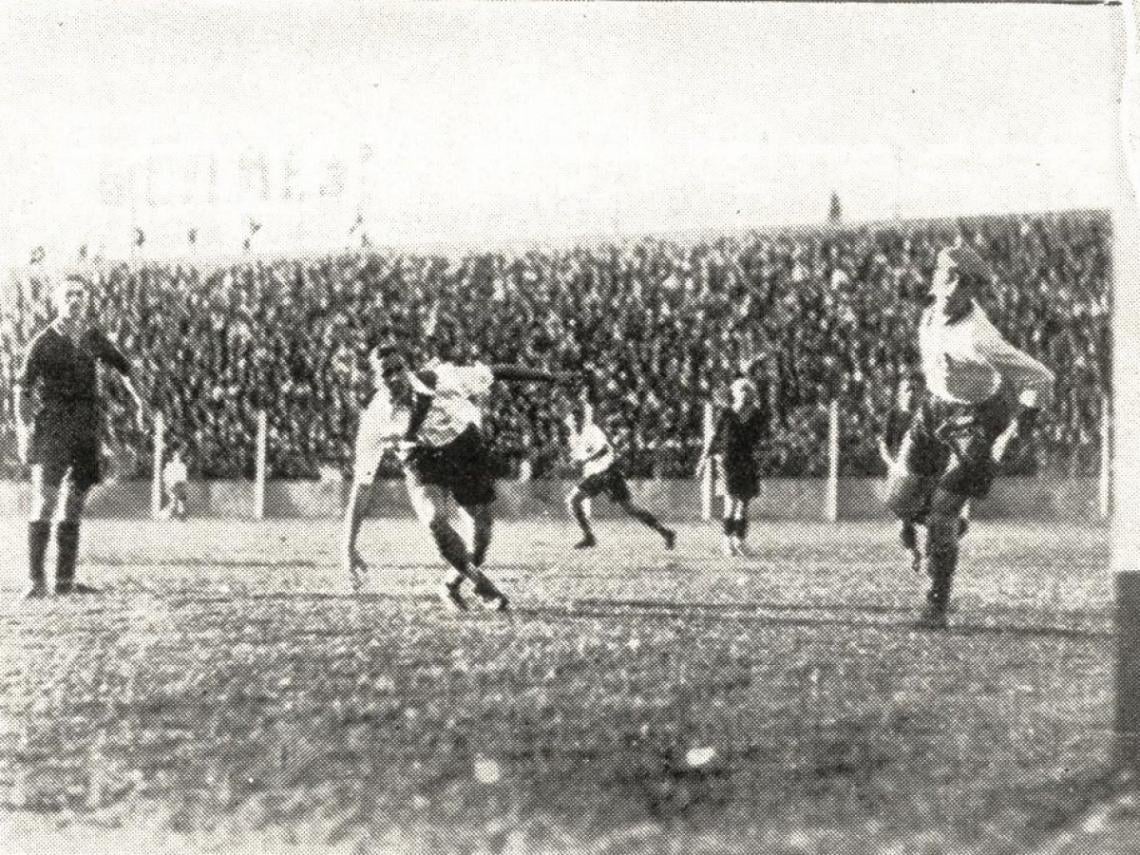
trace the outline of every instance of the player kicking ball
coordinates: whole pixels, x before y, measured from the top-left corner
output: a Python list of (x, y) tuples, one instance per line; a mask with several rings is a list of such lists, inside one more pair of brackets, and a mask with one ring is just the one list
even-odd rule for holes
[[(494, 382), (566, 381), (577, 377), (573, 372), (551, 373), (518, 366), (492, 365), (481, 362), (462, 364), (439, 357), (412, 371), (413, 347), (394, 337), (376, 350), (381, 372), (391, 390), (398, 377), (409, 384), (411, 401), (406, 427), (399, 434), (397, 446), (404, 467), (407, 490), (418, 519), (427, 528), (449, 569), (441, 588), (441, 599), (457, 611), (468, 608), (461, 589), (464, 581), (471, 581), (475, 595), (489, 608), (504, 612), (510, 601), (482, 570), (493, 536), (493, 506), (496, 496), (488, 450), (482, 431), (483, 411)], [(355, 550), (355, 533), (363, 513), (356, 505), (369, 501), (361, 489), (355, 491), (346, 522), (346, 563), (358, 573), (363, 564)], [(470, 547), (451, 523), (456, 511), (469, 518), (472, 535)], [(392, 425), (399, 422), (394, 411)]]
[(676, 540), (676, 532), (661, 524), (651, 512), (633, 504), (629, 488), (623, 474), (616, 464), (614, 450), (605, 433), (595, 422), (593, 407), (587, 402), (583, 402), (580, 425), (573, 412), (567, 415), (565, 421), (569, 434), (572, 457), (583, 465), (583, 478), (568, 496), (567, 503), (582, 532), (582, 539), (574, 545), (574, 549), (590, 549), (597, 544), (585, 507), (587, 500), (603, 494), (627, 515), (661, 535), (667, 550), (673, 550)]
[(756, 460), (756, 448), (766, 435), (767, 421), (765, 413), (757, 405), (758, 397), (755, 385), (746, 378), (738, 378), (730, 385), (730, 406), (722, 412), (697, 464), (696, 477), (701, 479), (710, 460), (716, 461), (724, 475), (726, 499), (724, 507), (722, 551), (727, 556), (748, 556), (749, 552), (745, 542), (748, 530), (748, 508), (750, 501), (758, 495), (759, 472)]
[(987, 496), (996, 474), (996, 465), (1013, 437), (1031, 432), (1038, 410), (1050, 401), (1055, 375), (1047, 368), (1006, 342), (975, 299), (993, 278), (986, 263), (967, 245), (943, 250), (938, 257), (932, 281), (933, 302), (920, 319), (919, 350), (928, 393), (911, 422), (899, 452), (899, 463), (891, 472), (888, 488), (888, 505), (903, 521), (926, 522), (925, 566), (931, 581), (919, 627), (946, 629), (952, 585), (957, 568), (959, 513), (969, 500)]

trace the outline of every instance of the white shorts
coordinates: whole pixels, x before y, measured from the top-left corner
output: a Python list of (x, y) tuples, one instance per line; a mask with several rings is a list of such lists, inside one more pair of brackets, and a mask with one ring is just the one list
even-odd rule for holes
[(356, 438), (354, 457), (354, 481), (358, 484), (370, 484), (374, 479), (386, 452), (394, 448), (396, 443), (391, 435), (394, 426), (388, 419), (388, 406), (379, 396), (375, 396), (361, 416)]

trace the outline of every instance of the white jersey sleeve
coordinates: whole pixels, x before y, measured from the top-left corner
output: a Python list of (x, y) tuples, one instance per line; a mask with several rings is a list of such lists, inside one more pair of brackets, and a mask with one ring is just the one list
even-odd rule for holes
[(1055, 378), (1054, 373), (1039, 362), (1007, 342), (984, 314), (979, 311), (974, 326), (974, 345), (979, 354), (1006, 380), (1013, 384), (1021, 394), (1023, 404), (1041, 407), (1047, 406), (1050, 399)]

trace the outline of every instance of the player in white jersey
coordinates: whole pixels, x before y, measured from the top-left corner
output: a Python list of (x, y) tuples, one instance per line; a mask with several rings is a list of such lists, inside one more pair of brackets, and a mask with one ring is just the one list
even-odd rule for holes
[(374, 385), (374, 393), (360, 419), (355, 443), (354, 476), (344, 522), (342, 563), (356, 590), (363, 588), (368, 566), (359, 553), (356, 545), (360, 527), (373, 499), (375, 478), (385, 455), (394, 451), (407, 428), (408, 412), (407, 407), (398, 407), (393, 400), (393, 390), (400, 382), (404, 367), (400, 360), (392, 360), (390, 352), (381, 346), (370, 350), (368, 357)]
[(616, 464), (614, 450), (604, 431), (595, 423), (593, 408), (588, 402), (584, 402), (580, 426), (573, 413), (568, 414), (565, 421), (569, 434), (572, 457), (583, 465), (583, 478), (568, 496), (568, 506), (582, 531), (582, 538), (575, 546), (576, 550), (595, 547), (596, 541), (585, 508), (586, 500), (602, 494), (622, 509), (625, 514), (661, 535), (667, 549), (673, 550), (676, 539), (675, 532), (660, 523), (652, 513), (634, 504), (624, 475)]
[(926, 524), (925, 567), (931, 581), (920, 625), (945, 629), (952, 584), (957, 565), (959, 512), (968, 500), (987, 496), (1006, 446), (1014, 436), (1031, 432), (1038, 411), (1050, 402), (1055, 375), (1050, 370), (1005, 341), (974, 299), (992, 278), (986, 263), (967, 245), (941, 251), (932, 280), (932, 305), (923, 313), (918, 334), (921, 360), (928, 393), (905, 436), (889, 481), (888, 504), (901, 519)]
[[(489, 607), (501, 611), (508, 607), (508, 599), (481, 570), (491, 541), (493, 525), (492, 505), (496, 497), (490, 460), (482, 431), (483, 410), (495, 380), (552, 382), (577, 378), (574, 372), (553, 373), (515, 366), (491, 365), (485, 363), (461, 364), (435, 359), (418, 371), (408, 374), (414, 395), (409, 422), (401, 441), (401, 455), (404, 461), (408, 492), (419, 519), (430, 531), (442, 558), (451, 566), (441, 591), (444, 601), (458, 609), (467, 608), (460, 589), (464, 579), (472, 581), (476, 595)], [(469, 548), (450, 520), (456, 507), (470, 519), (473, 539)]]

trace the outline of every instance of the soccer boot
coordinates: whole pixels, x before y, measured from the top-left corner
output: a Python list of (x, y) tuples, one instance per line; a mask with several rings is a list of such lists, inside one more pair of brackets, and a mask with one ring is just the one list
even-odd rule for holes
[(915, 628), (927, 630), (945, 630), (950, 629), (945, 605), (933, 602), (928, 602), (915, 623)]
[(737, 537), (734, 544), (736, 557), (753, 558), (754, 554), (744, 541)]
[(26, 601), (46, 598), (49, 592), (46, 583), (42, 580), (36, 580), (30, 584), (28, 588), (23, 591), (21, 595), (21, 599)]
[(509, 610), (509, 599), (486, 577), (481, 574), (475, 581), (475, 592), (485, 607), (493, 611), (502, 612)]
[(580, 541), (574, 544), (573, 548), (577, 550), (581, 550), (593, 548), (598, 544), (593, 534), (585, 534)]
[(460, 589), (461, 581), (454, 582), (445, 582), (441, 584), (438, 590), (438, 594), (440, 601), (454, 611), (460, 612), (468, 610), (467, 604), (462, 596)]
[(662, 532), (665, 548), (668, 552), (674, 550), (677, 537), (676, 531), (669, 529), (667, 529)]

